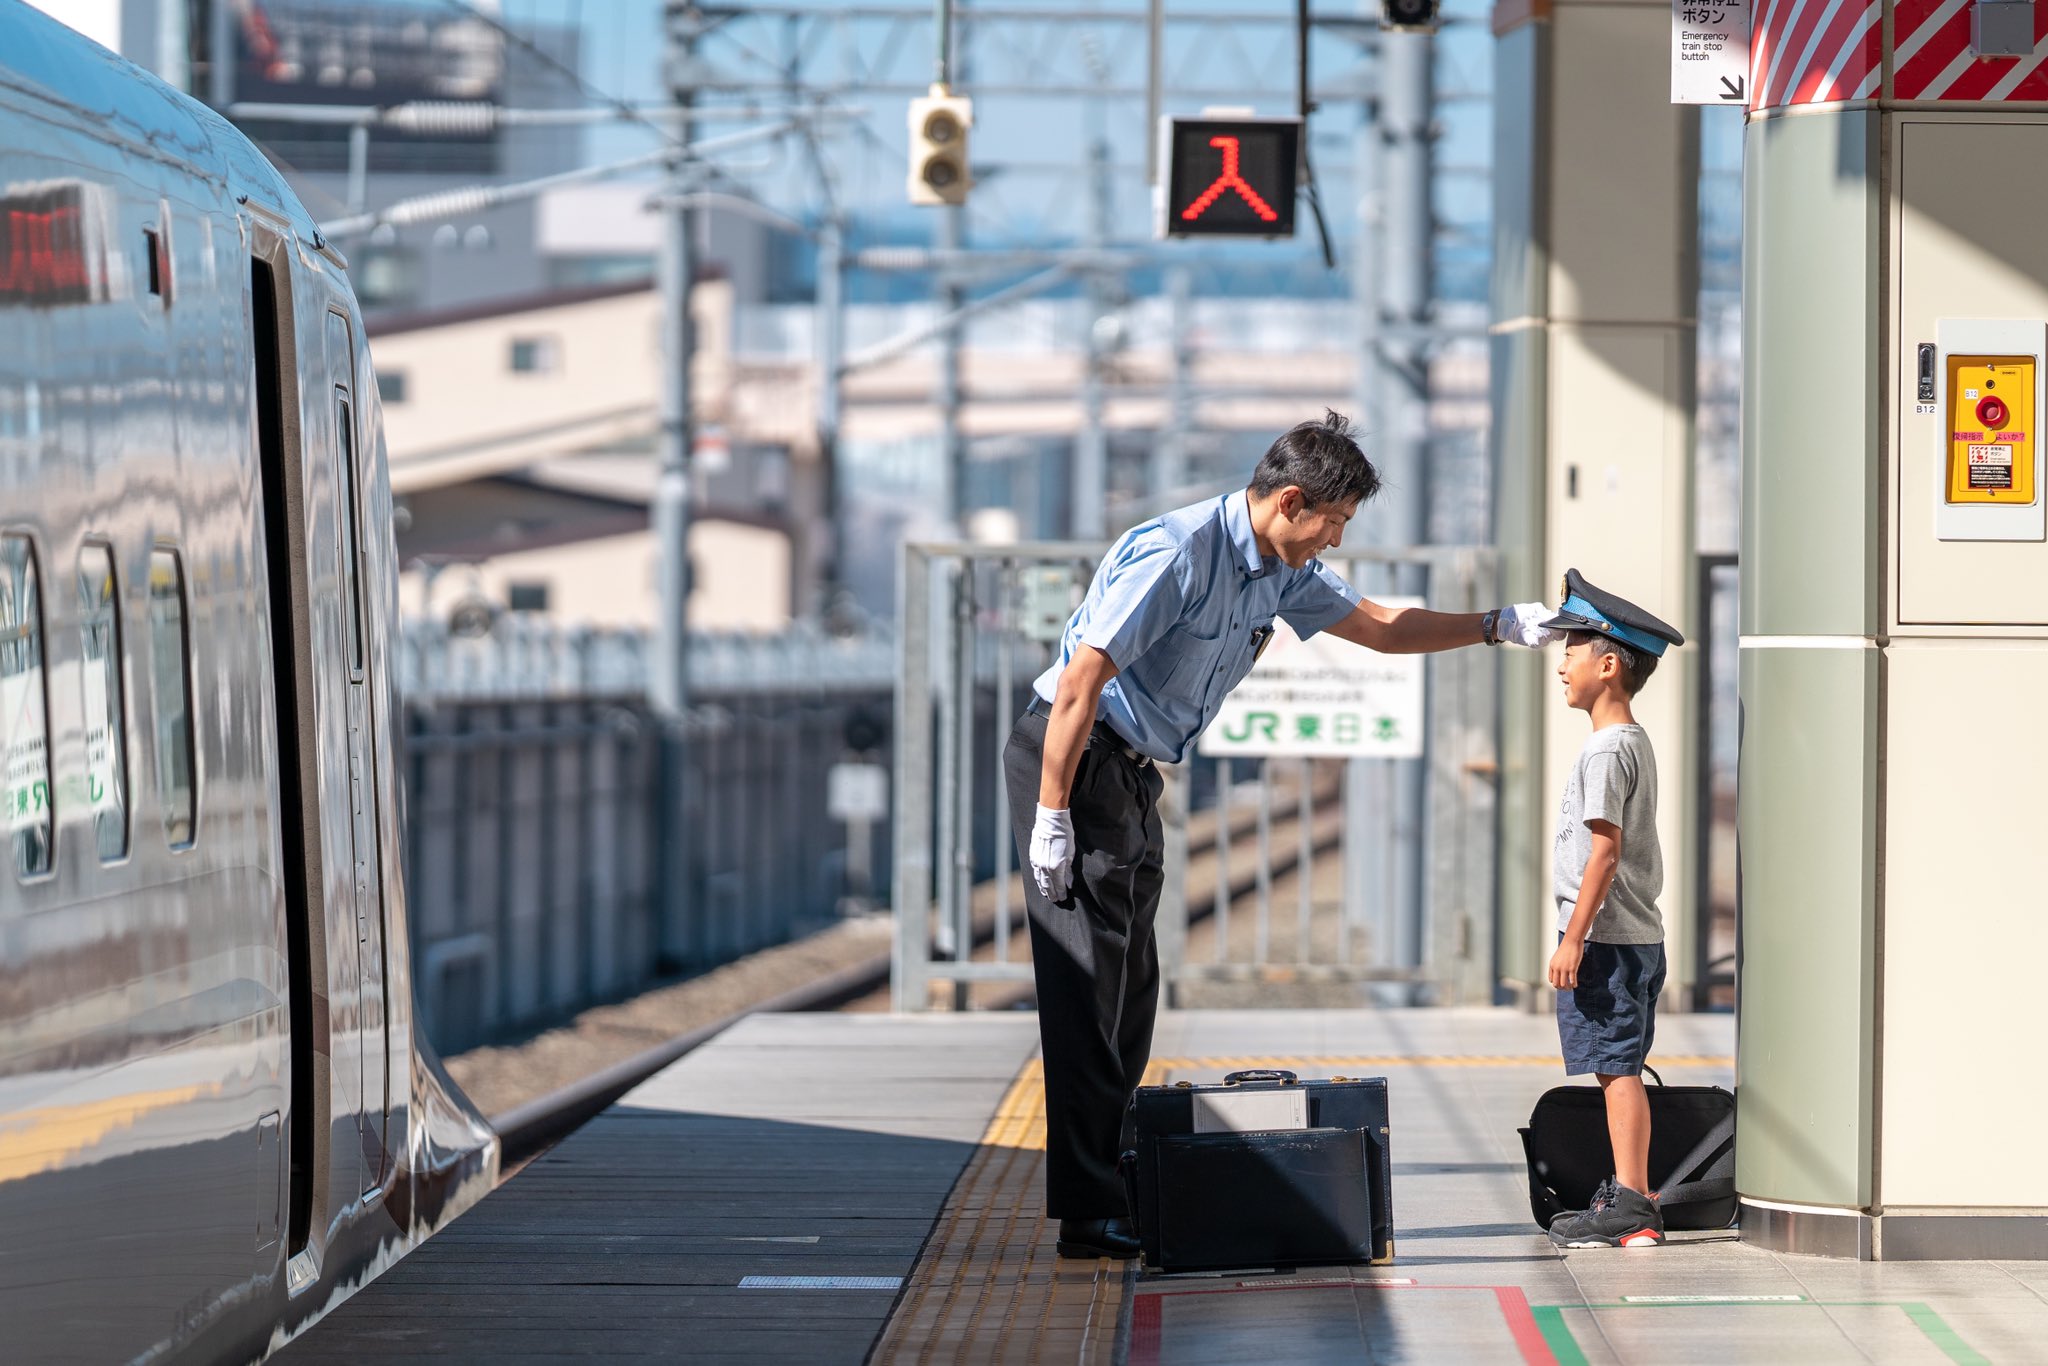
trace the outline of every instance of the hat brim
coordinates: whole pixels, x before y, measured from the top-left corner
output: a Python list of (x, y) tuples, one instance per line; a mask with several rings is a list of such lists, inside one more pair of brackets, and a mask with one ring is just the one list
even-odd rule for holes
[(1602, 634), (1611, 634), (1604, 623), (1594, 621), (1575, 613), (1560, 612), (1551, 618), (1540, 623), (1540, 629), (1568, 631), (1584, 631)]

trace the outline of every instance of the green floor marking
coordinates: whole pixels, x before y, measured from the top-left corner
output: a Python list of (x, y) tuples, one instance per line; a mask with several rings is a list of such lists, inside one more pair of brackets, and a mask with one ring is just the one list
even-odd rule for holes
[(1973, 1349), (1927, 1304), (1907, 1301), (1899, 1306), (1933, 1343), (1952, 1361), (1961, 1366), (1989, 1366), (1989, 1360)]
[(1587, 1366), (1587, 1359), (1564, 1320), (1562, 1308), (1558, 1306), (1533, 1306), (1532, 1315), (1547, 1345), (1560, 1366)]
[(1563, 1321), (1562, 1308), (1609, 1309), (1660, 1309), (1716, 1307), (1763, 1308), (1898, 1307), (1949, 1360), (1960, 1366), (1991, 1366), (1990, 1360), (1974, 1349), (1926, 1303), (1879, 1300), (1822, 1301), (1769, 1301), (1751, 1298), (1720, 1301), (1646, 1301), (1594, 1302), (1579, 1306), (1532, 1306), (1533, 1316), (1561, 1366), (1584, 1366), (1586, 1359)]

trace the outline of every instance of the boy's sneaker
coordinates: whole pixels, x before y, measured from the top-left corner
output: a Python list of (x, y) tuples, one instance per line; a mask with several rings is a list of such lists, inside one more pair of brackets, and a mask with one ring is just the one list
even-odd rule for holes
[(1660, 1209), (1652, 1199), (1632, 1189), (1609, 1181), (1596, 1196), (1594, 1206), (1583, 1212), (1562, 1214), (1552, 1221), (1548, 1234), (1555, 1245), (1567, 1248), (1609, 1247), (1654, 1247), (1666, 1241)]

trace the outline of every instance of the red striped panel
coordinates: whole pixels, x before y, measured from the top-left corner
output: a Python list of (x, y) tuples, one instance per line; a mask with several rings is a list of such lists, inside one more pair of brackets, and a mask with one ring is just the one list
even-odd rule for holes
[(1894, 25), (1894, 52), (1904, 49), (1928, 24), (1940, 24), (1923, 45), (1894, 71), (1893, 98), (1904, 99), (1938, 98), (1950, 67), (1968, 51), (1971, 25), (1968, 4), (1958, 7), (1944, 22), (1933, 11), (1921, 17), (1921, 22), (1910, 28), (1905, 25), (1903, 3)]
[(1777, 28), (1783, 11), (1796, 4), (1798, 0), (1755, 0), (1753, 9), (1749, 83), (1749, 105), (1753, 108), (1768, 107), (1762, 97), (1762, 87), (1772, 56), (1779, 46)]
[[(1759, 0), (1754, 13), (1751, 61), (1751, 108), (1766, 108), (1796, 103), (1823, 103), (1857, 98), (1862, 85), (1880, 65), (1882, 37), (1880, 0), (1848, 0), (1830, 17), (1828, 0)], [(1924, 4), (1940, 0), (1914, 0)]]
[[(1828, 0), (1755, 0), (1750, 69), (1750, 107), (1759, 109), (1795, 104), (1817, 104), (1851, 100), (1879, 93), (1869, 88), (1882, 64), (1881, 0), (1848, 0), (1830, 17)], [(1904, 100), (1968, 102), (2048, 101), (2048, 42), (2048, 3), (2036, 0), (2034, 12), (2035, 55), (2015, 58), (1973, 58), (1969, 51), (1971, 24), (1968, 0), (1893, 0), (1893, 51), (1895, 68), (1888, 96)]]
[[(2011, 101), (2037, 101), (2048, 100), (2048, 60), (2037, 57), (2035, 67), (2004, 98)], [(2048, 39), (2048, 6), (2037, 4), (2035, 8), (2035, 36), (2037, 48)]]
[[(1763, 84), (1756, 89), (1752, 104), (1757, 107), (1773, 107), (1787, 102), (1787, 94), (1798, 82), (1803, 73), (1801, 63), (1817, 26), (1828, 7), (1827, 0), (1801, 0), (1781, 8), (1783, 31), (1772, 59), (1776, 70), (1766, 67)], [(1853, 7), (1854, 0), (1841, 6), (1845, 10)]]
[[(1825, 31), (1805, 71), (1793, 84), (1785, 103), (1806, 104), (1842, 101), (1856, 98), (1859, 85), (1879, 61), (1882, 38), (1881, 13), (1877, 5), (1845, 4)], [(1839, 61), (1841, 69), (1837, 74), (1833, 69)]]

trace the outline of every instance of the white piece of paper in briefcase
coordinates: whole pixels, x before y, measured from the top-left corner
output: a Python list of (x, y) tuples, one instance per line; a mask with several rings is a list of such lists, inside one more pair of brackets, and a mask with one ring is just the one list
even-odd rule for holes
[(1197, 1134), (1307, 1129), (1308, 1125), (1307, 1094), (1299, 1088), (1259, 1091), (1201, 1091), (1192, 1096), (1193, 1132)]

